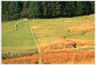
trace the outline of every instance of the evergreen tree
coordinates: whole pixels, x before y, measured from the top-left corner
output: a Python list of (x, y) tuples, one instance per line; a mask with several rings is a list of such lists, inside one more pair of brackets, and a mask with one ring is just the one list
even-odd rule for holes
[(75, 1), (73, 2), (74, 1), (70, 2), (71, 10), (71, 16), (75, 16), (76, 14), (76, 2)]
[(90, 1), (91, 5), (91, 12), (94, 13), (95, 11), (95, 2), (94, 1)]
[(91, 4), (88, 0), (88, 2), (86, 2), (85, 13), (86, 14), (90, 14), (91, 12)]
[(18, 1), (2, 1), (2, 21), (12, 20), (16, 20), (16, 19), (28, 17), (29, 18), (35, 18), (39, 17), (41, 18), (42, 16), (46, 17), (50, 17), (65, 16), (65, 17), (68, 16), (83, 15), (87, 14), (91, 14), (95, 12), (95, 2), (93, 1), (45, 1), (39, 2), (41, 1), (37, 2), (39, 1), (24, 1), (26, 2)]
[(12, 2), (14, 1), (10, 2), (9, 8), (9, 12), (10, 18), (9, 16), (10, 20), (14, 20), (19, 19), (20, 11), (21, 7), (20, 7), (18, 2)]
[(46, 16), (47, 16), (48, 7), (47, 9), (47, 7), (48, 3), (43, 1), (42, 4), (43, 15)]
[(71, 16), (72, 7), (71, 2), (65, 2), (65, 4), (63, 10), (63, 16)]
[(29, 6), (29, 1), (25, 1), (21, 3), (24, 3), (22, 5), (22, 9), (20, 13), (21, 17), (20, 15), (20, 18), (24, 18), (28, 17), (29, 8), (28, 10)]
[(6, 1), (8, 2), (5, 1), (2, 1), (2, 21), (6, 21), (9, 20), (9, 6), (10, 2)]
[(29, 3), (29, 18), (35, 18), (40, 16), (41, 14), (42, 16), (41, 10), (41, 6), (40, 2), (32, 1)]
[(46, 16), (50, 17), (51, 16), (57, 16), (61, 14), (60, 8), (61, 10), (61, 6), (60, 2), (52, 2), (48, 1), (50, 2), (42, 2), (43, 8), (42, 6), (43, 11), (43, 15)]
[(84, 13), (84, 9), (83, 8), (85, 7), (81, 6), (84, 4), (82, 2), (78, 1), (76, 3), (76, 15), (82, 15)]
[(67, 15), (66, 14), (64, 11), (66, 4), (66, 2), (64, 1), (62, 1), (60, 2), (61, 6), (61, 16)]

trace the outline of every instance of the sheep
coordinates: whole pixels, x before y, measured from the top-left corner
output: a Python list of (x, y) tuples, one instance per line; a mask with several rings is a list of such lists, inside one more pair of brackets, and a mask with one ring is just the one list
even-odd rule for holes
[(14, 29), (17, 30), (17, 28)]
[(76, 49), (79, 50), (79, 48)]
[(51, 20), (48, 21), (51, 22)]
[(70, 20), (69, 22), (71, 22)]
[(34, 19), (33, 21), (35, 21)]
[(88, 23), (90, 22), (89, 20)]
[(56, 21), (59, 22), (59, 20)]
[(16, 28), (18, 26), (15, 25), (14, 27)]
[(65, 22), (67, 22), (66, 20)]
[(37, 19), (36, 21), (38, 21)]
[(63, 22), (63, 20), (60, 21)]

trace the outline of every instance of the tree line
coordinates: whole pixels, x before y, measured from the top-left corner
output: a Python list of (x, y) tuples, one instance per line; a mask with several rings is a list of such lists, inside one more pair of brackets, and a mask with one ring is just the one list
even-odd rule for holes
[(70, 17), (84, 15), (93, 14), (95, 11), (95, 1), (2, 1), (2, 21), (6, 21), (15, 20), (22, 18), (30, 18), (28, 19), (33, 18), (45, 18), (60, 17)]

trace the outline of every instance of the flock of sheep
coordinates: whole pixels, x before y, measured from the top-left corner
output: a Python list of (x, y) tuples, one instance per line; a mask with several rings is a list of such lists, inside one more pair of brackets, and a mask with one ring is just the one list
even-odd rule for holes
[[(70, 21), (65, 21), (63, 22), (72, 22)], [(52, 20), (49, 20), (50, 23)], [(64, 21), (62, 20), (60, 21), (62, 22)], [(59, 22), (59, 20), (56, 21)], [(83, 21), (78, 21), (81, 22)], [(88, 23), (90, 22), (89, 20)], [(76, 22), (77, 22), (77, 21), (76, 20)]]
[[(14, 27), (15, 27), (15, 30), (17, 30), (17, 25), (20, 23), (25, 21), (20, 21), (22, 22), (17, 22)], [(38, 19), (36, 20), (33, 19), (33, 21), (40, 21)], [(73, 22), (71, 21), (65, 21), (63, 22)], [(81, 23), (83, 21), (78, 21)], [(50, 23), (52, 20), (49, 20)], [(62, 22), (64, 21), (62, 20), (60, 21)], [(56, 21), (59, 22), (59, 20)], [(89, 20), (88, 23), (90, 22)], [(76, 20), (76, 22), (77, 22), (77, 21)]]
[(15, 30), (17, 30), (17, 25), (22, 22), (25, 22), (23, 21), (19, 22), (17, 22), (14, 27), (15, 27)]

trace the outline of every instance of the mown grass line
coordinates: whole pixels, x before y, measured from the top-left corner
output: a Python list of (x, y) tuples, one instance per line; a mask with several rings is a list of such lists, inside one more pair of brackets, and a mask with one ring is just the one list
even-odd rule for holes
[(41, 64), (41, 52), (39, 47), (36, 41), (32, 30), (31, 27), (30, 20), (29, 22), (30, 30), (34, 40), (37, 47), (40, 55), (40, 59), (39, 64)]

